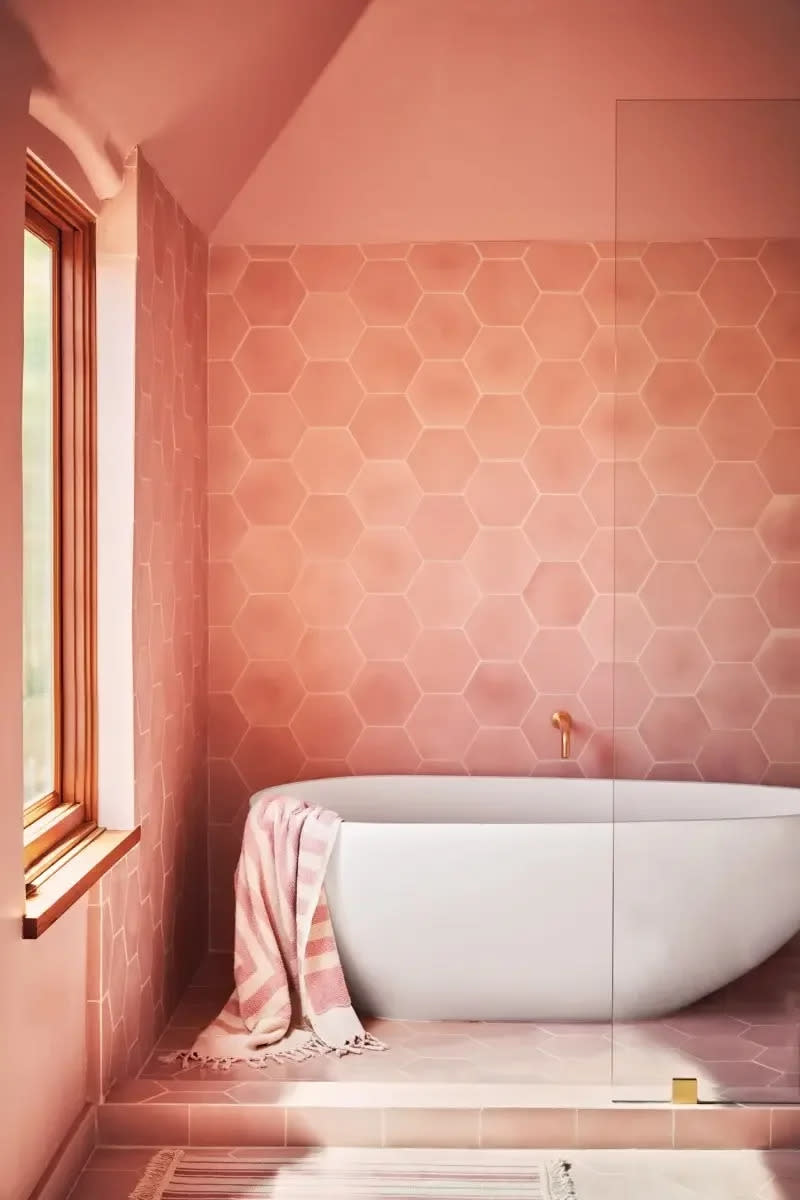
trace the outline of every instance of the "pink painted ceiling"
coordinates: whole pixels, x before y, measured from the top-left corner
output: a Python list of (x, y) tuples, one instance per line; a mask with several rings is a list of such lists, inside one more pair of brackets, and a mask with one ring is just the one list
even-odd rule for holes
[(218, 0), (13, 0), (10, 5), (32, 36), (42, 56), (70, 98), (104, 131), (123, 154), (138, 143), (193, 221), (207, 229), (214, 226), (359, 17), (367, 0)]

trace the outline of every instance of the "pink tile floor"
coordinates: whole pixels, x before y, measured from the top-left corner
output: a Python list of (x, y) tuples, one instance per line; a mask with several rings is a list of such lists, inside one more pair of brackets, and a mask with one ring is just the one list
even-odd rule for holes
[(617, 1085), (628, 1099), (667, 1101), (672, 1076), (697, 1076), (702, 1100), (798, 1104), (800, 1098), (800, 994), (796, 988), (797, 951), (790, 945), (750, 975), (681, 1013), (659, 1020), (611, 1024), (516, 1023), (367, 1020), (367, 1027), (390, 1046), (388, 1052), (312, 1059), (300, 1064), (275, 1064), (261, 1070), (241, 1064), (224, 1073), (201, 1067), (187, 1068), (161, 1061), (165, 1052), (190, 1047), (196, 1033), (217, 1013), (232, 986), (230, 958), (212, 954), (201, 967), (135, 1084), (126, 1086), (119, 1099), (146, 1101), (178, 1089), (184, 1101), (194, 1085), (208, 1100), (243, 1082), (279, 1083), (293, 1081), (410, 1084), (490, 1084), (568, 1086)]
[[(579, 1200), (624, 1200), (631, 1198), (654, 1200), (797, 1200), (800, 1195), (800, 1153), (740, 1151), (725, 1152), (611, 1151), (569, 1152)], [(96, 1149), (71, 1193), (70, 1200), (127, 1200), (154, 1152), (150, 1149)], [(453, 1160), (453, 1151), (403, 1151), (415, 1161), (441, 1165)], [(539, 1161), (550, 1152), (502, 1152), (502, 1159), (522, 1165)], [(463, 1163), (466, 1157), (477, 1166), (487, 1156), (497, 1159), (496, 1151), (456, 1151), (454, 1159)], [(318, 1153), (335, 1159), (357, 1154), (362, 1162), (365, 1151), (327, 1150)], [(252, 1149), (229, 1149), (231, 1157), (254, 1154)], [(423, 1186), (412, 1193), (417, 1200), (425, 1200), (427, 1193)], [(388, 1153), (375, 1150), (375, 1156)], [(369, 1193), (359, 1193), (369, 1200)]]

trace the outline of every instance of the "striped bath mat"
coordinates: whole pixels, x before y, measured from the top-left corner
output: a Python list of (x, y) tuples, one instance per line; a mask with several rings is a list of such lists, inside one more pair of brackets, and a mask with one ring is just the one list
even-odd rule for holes
[(571, 1200), (575, 1195), (568, 1162), (530, 1163), (511, 1157), (456, 1155), (412, 1156), (390, 1151), (369, 1155), (356, 1152), (334, 1156), (316, 1150), (235, 1159), (222, 1154), (204, 1154), (177, 1149), (158, 1152), (129, 1200), (349, 1200), (408, 1200), (549, 1200)]

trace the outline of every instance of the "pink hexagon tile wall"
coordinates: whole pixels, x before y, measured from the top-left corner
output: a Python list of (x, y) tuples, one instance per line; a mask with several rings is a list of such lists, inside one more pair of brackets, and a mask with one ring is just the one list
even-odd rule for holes
[[(207, 948), (207, 749), (208, 657), (206, 476), (207, 442), (206, 312), (208, 251), (204, 237), (195, 229), (140, 153), (138, 157), (137, 366), (136, 374), (134, 583), (135, 801), (142, 840), (92, 891), (90, 899), (89, 1084), (92, 1099), (99, 1100), (116, 1081), (138, 1072)], [(230, 370), (213, 377), (226, 397), (226, 414), (232, 421), (247, 393)], [(218, 344), (231, 348), (248, 327), (229, 302), (217, 307), (225, 334)], [(222, 541), (248, 529), (248, 520), (220, 508), (218, 535)], [(231, 634), (227, 653), (214, 656), (230, 663), (226, 684), (238, 679), (236, 645)], [(215, 470), (232, 479), (231, 457), (220, 455)], [(246, 468), (250, 458), (235, 445), (235, 460)], [(248, 699), (246, 675), (237, 693)]]
[[(212, 865), (243, 821), (248, 792), (256, 786), (327, 773), (432, 770), (521, 773), (554, 770), (555, 736), (546, 719), (554, 706), (571, 708), (576, 718), (574, 774), (607, 774), (615, 769), (611, 693), (617, 687), (617, 770), (620, 774), (800, 783), (800, 399), (797, 242), (767, 240), (625, 246), (614, 265), (606, 245), (529, 242), (316, 247), (213, 247), (210, 262), (209, 387)], [(212, 945), (226, 946), (232, 917), (228, 889), (212, 896)]]

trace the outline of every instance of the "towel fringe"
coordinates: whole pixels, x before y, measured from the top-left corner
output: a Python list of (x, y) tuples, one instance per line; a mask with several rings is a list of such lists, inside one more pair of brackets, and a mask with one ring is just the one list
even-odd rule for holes
[(571, 1164), (562, 1160), (548, 1167), (548, 1179), (553, 1200), (574, 1200), (576, 1193), (574, 1183), (570, 1174)]
[(164, 1185), (168, 1182), (174, 1170), (184, 1153), (183, 1149), (165, 1149), (158, 1152), (150, 1161), (139, 1183), (130, 1195), (128, 1200), (158, 1200), (162, 1193)]
[[(204, 1055), (194, 1050), (175, 1051), (159, 1056), (159, 1061), (166, 1063), (180, 1063), (183, 1070), (195, 1067), (223, 1071), (228, 1071), (236, 1064), (244, 1064), (257, 1068), (264, 1068), (276, 1063), (301, 1063), (313, 1058), (332, 1054), (338, 1057), (370, 1051), (384, 1051), (388, 1049), (387, 1045), (368, 1033), (348, 1040), (343, 1046), (331, 1046), (316, 1035), (300, 1047), (282, 1050), (277, 1046), (264, 1048), (258, 1055), (242, 1056), (218, 1056)], [(149, 1197), (137, 1197), (136, 1200), (149, 1200)]]

